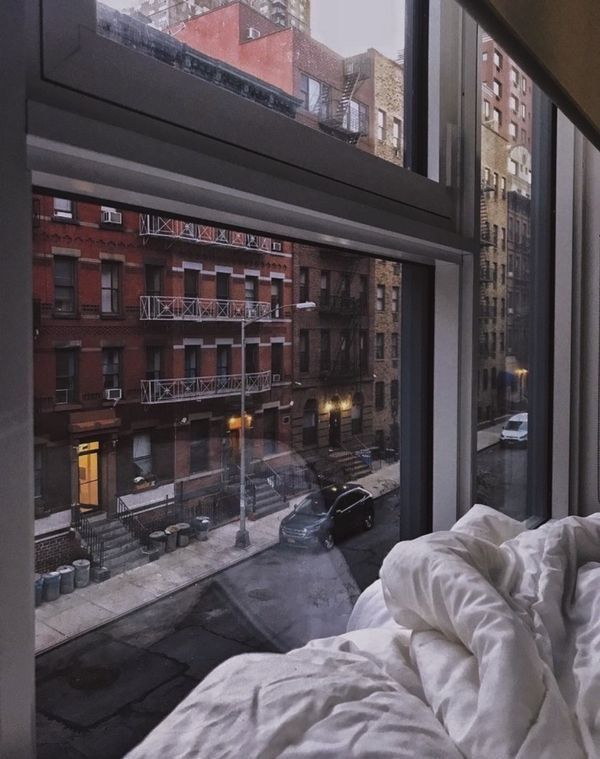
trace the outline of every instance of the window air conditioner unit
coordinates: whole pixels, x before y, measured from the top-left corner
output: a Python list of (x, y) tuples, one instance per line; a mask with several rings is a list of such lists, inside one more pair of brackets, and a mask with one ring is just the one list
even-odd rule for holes
[(272, 374), (271, 379), (273, 383), (277, 383), (281, 382), (281, 375), (279, 374)]
[(281, 241), (277, 241), (273, 240), (271, 244), (271, 250), (277, 252), (281, 252), (283, 248), (282, 243)]
[(102, 209), (102, 223), (109, 224), (122, 225), (122, 213), (118, 212), (113, 209)]
[(261, 35), (260, 31), (257, 29), (253, 27), (249, 27), (247, 31), (246, 38), (246, 39), (251, 40), (258, 39)]
[(104, 389), (104, 396), (105, 400), (113, 401), (117, 401), (121, 400), (122, 396), (122, 390), (119, 388), (113, 388), (109, 389)]

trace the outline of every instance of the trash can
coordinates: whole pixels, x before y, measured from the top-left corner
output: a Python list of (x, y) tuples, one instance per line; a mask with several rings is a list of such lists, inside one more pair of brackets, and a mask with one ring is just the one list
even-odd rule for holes
[(208, 536), (209, 530), (211, 526), (211, 521), (208, 517), (204, 516), (200, 516), (192, 518), (192, 525), (197, 539), (203, 541), (208, 540)]
[(54, 601), (60, 596), (60, 575), (58, 571), (52, 571), (47, 573), (43, 574), (43, 601)]
[(178, 529), (176, 525), (171, 525), (165, 528), (166, 540), (165, 550), (167, 553), (175, 551), (177, 547), (177, 535)]
[(35, 605), (36, 607), (41, 605), (43, 598), (43, 577), (39, 574), (35, 574), (34, 586), (35, 594)]
[(190, 524), (185, 522), (182, 522), (175, 525), (177, 529), (177, 543), (178, 547), (184, 547), (188, 545), (190, 540), (190, 533), (191, 529)]
[(88, 586), (90, 581), (90, 561), (86, 559), (78, 559), (72, 562), (75, 571), (74, 582), (75, 588), (82, 588)]
[(166, 536), (165, 531), (161, 530), (157, 530), (150, 533), (149, 538), (150, 543), (150, 547), (159, 551), (159, 556), (165, 552), (166, 544)]
[(75, 587), (74, 583), (75, 579), (75, 568), (71, 565), (61, 565), (56, 569), (60, 576), (60, 590), (61, 594), (68, 594), (73, 592)]

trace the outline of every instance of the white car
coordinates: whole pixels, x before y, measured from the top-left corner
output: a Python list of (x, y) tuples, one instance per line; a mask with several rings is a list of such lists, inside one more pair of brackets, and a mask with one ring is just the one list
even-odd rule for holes
[(528, 412), (513, 415), (507, 422), (502, 430), (500, 437), (500, 442), (502, 446), (526, 446), (528, 434)]

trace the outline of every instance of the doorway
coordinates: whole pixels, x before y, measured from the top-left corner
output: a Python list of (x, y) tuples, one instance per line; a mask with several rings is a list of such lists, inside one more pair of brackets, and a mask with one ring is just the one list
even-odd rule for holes
[(95, 441), (93, 442), (83, 443), (78, 445), (78, 498), (81, 512), (87, 512), (96, 511), (100, 509), (100, 471), (99, 442)]
[(341, 445), (341, 412), (339, 398), (336, 396), (332, 401), (332, 407), (329, 414), (329, 444), (330, 448), (339, 448)]

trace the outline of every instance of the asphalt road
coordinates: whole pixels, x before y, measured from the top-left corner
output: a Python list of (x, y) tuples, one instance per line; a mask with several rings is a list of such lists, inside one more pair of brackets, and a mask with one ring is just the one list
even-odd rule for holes
[(38, 657), (37, 662), (37, 701), (38, 759), (119, 759), (143, 738), (214, 667), (234, 654), (259, 651), (284, 652), (313, 638), (343, 633), (350, 612), (361, 591), (376, 579), (383, 558), (399, 538), (399, 508), (397, 492), (376, 500), (376, 524), (372, 530), (349, 538), (332, 551), (306, 551), (278, 545), (235, 566)]
[(477, 478), (476, 501), (490, 506), (516, 519), (523, 520), (526, 516), (527, 448), (502, 448), (498, 443), (477, 453)]

